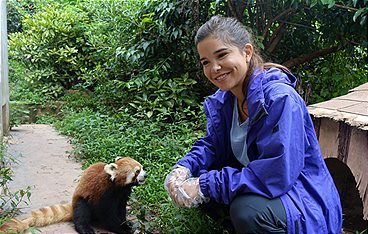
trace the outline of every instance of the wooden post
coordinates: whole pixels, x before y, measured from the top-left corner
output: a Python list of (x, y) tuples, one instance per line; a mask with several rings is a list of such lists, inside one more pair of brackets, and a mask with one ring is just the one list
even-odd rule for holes
[(0, 114), (0, 122), (1, 120), (0, 129), (0, 136), (1, 138), (9, 133), (9, 96), (8, 73), (8, 63), (7, 40), (7, 17), (6, 4), (6, 0), (0, 0), (0, 99), (1, 103)]

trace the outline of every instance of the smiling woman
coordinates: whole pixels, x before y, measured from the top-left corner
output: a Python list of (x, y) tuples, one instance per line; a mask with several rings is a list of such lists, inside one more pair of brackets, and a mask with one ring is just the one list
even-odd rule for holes
[(204, 108), (207, 118), (207, 134), (197, 141), (187, 155), (178, 161), (174, 168), (166, 177), (165, 187), (173, 201), (180, 206), (189, 207), (199, 206), (215, 218), (221, 217), (220, 213), (228, 215), (232, 223), (224, 225), (234, 228), (237, 233), (341, 233), (342, 215), (339, 195), (323, 159), (311, 119), (303, 100), (295, 90), (296, 78), (288, 69), (280, 65), (269, 63), (264, 63), (255, 46), (247, 29), (237, 19), (215, 16), (199, 28), (195, 41), (205, 76), (220, 89), (204, 101)]

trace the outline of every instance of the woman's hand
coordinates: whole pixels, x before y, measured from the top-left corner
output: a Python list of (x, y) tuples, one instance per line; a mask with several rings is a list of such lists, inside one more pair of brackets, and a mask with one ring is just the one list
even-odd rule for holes
[(188, 207), (186, 208), (196, 207), (200, 204), (209, 200), (209, 198), (204, 197), (200, 189), (199, 181), (199, 177), (193, 177), (186, 180), (178, 187), (177, 194), (176, 194), (174, 202), (181, 206)]
[(172, 198), (176, 193), (180, 184), (182, 184), (184, 181), (190, 177), (191, 177), (191, 174), (188, 168), (180, 166), (179, 166), (174, 169), (167, 175), (164, 183), (164, 187), (171, 197)]
[(202, 203), (210, 199), (204, 197), (200, 190), (199, 182), (199, 178), (197, 176), (196, 178), (192, 177), (190, 171), (186, 167), (179, 166), (172, 170), (167, 176), (164, 183), (164, 186), (173, 201), (178, 205), (190, 208), (191, 207), (195, 207)]

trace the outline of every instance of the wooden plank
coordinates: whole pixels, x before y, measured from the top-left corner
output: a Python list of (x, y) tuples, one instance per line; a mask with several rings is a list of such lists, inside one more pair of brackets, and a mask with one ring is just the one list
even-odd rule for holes
[(368, 97), (367, 92), (363, 91), (356, 91), (347, 94), (343, 96), (338, 97), (335, 99), (344, 100), (349, 100), (363, 102), (368, 102)]
[(319, 118), (315, 118), (312, 116), (311, 116), (313, 123), (317, 138), (319, 141), (320, 129), (321, 123), (321, 119)]
[(347, 164), (355, 178), (357, 186), (363, 205), (363, 218), (368, 221), (368, 160), (368, 131), (360, 130), (362, 129), (352, 128), (351, 137), (349, 147), (349, 156), (347, 159)]
[[(368, 102), (362, 102), (356, 105), (345, 107), (340, 108), (339, 110), (345, 112), (357, 114), (365, 116), (368, 116)], [(368, 96), (368, 93), (367, 94)]]
[(352, 106), (360, 104), (360, 102), (351, 100), (347, 100), (341, 99), (343, 100), (337, 99), (332, 99), (327, 101), (311, 105), (308, 107), (317, 108), (321, 108), (333, 110), (338, 110), (342, 108), (346, 108)]
[(331, 158), (329, 157), (338, 158), (338, 147), (339, 143), (338, 139), (339, 129), (339, 123), (330, 119), (326, 118), (322, 118), (321, 120), (321, 124), (319, 134), (319, 141), (322, 153), (323, 154), (325, 158)]
[(343, 122), (339, 122), (338, 142), (338, 155), (337, 155), (339, 160), (345, 163), (347, 162), (347, 158), (349, 157), (349, 149), (352, 127)]

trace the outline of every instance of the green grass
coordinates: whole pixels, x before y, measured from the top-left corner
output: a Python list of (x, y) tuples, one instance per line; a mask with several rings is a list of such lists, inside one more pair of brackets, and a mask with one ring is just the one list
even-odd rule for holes
[(115, 113), (101, 112), (86, 108), (76, 111), (69, 108), (63, 108), (63, 118), (54, 124), (61, 133), (72, 137), (72, 143), (74, 147), (74, 155), (82, 160), (84, 167), (98, 161), (110, 162), (117, 156), (130, 156), (141, 162), (149, 176), (145, 185), (135, 188), (131, 201), (132, 213), (138, 217), (137, 228), (148, 233), (154, 232), (165, 233), (222, 233), (222, 228), (199, 209), (186, 209), (177, 207), (173, 204), (163, 186), (165, 177), (170, 171), (175, 162), (186, 154), (196, 139), (205, 133), (200, 118), (196, 121), (181, 121), (173, 123), (162, 123), (147, 119), (136, 119), (127, 113), (121, 112)]

